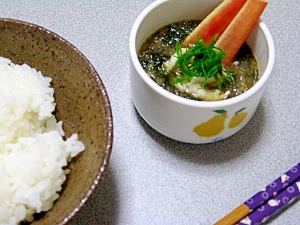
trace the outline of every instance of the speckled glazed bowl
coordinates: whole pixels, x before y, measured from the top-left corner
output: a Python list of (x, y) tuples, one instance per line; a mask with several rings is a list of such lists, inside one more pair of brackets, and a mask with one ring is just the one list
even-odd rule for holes
[(46, 213), (40, 215), (31, 223), (36, 225), (43, 224), (67, 224), (78, 212), (86, 202), (98, 185), (101, 180), (108, 165), (113, 139), (113, 125), (111, 108), (108, 96), (100, 77), (87, 59), (71, 44), (56, 34), (39, 26), (20, 21), (9, 19), (0, 19), (0, 55), (11, 59), (14, 63), (18, 64), (25, 63), (41, 71), (43, 74), (52, 78), (52, 83), (55, 90), (56, 112), (56, 117), (63, 122), (64, 129), (67, 137), (74, 133), (78, 133), (78, 137), (85, 145), (85, 151), (77, 156), (72, 162), (70, 166), (71, 171), (64, 186), (60, 197), (51, 210)]
[(169, 92), (156, 84), (145, 72), (139, 62), (138, 57), (138, 53), (144, 41), (152, 34), (160, 28), (171, 23), (183, 20), (199, 19), (203, 19), (217, 6), (223, 1), (221, 0), (190, 0), (186, 1), (178, 0), (157, 0), (143, 10), (136, 20), (132, 28), (130, 35), (129, 45), (131, 68), (130, 74), (132, 97), (133, 102), (137, 110), (142, 117), (149, 125), (162, 134), (175, 140), (183, 142), (200, 144), (218, 141), (228, 137), (236, 133), (248, 123), (254, 114), (261, 99), (266, 85), (271, 73), (274, 64), (275, 54), (273, 39), (265, 23), (261, 19), (254, 28), (247, 41), (256, 56), (259, 66), (260, 80), (250, 89), (246, 92), (236, 97), (220, 101), (196, 101), (183, 98)]

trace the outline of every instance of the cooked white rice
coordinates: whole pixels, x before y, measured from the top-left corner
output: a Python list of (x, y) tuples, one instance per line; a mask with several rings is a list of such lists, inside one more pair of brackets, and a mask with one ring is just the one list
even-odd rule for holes
[(58, 193), (61, 189), (61, 185), (65, 181), (68, 171), (63, 169), (72, 158), (85, 149), (83, 143), (78, 140), (77, 134), (73, 134), (70, 138), (63, 139), (64, 133), (62, 126), (62, 122), (57, 122), (55, 118), (52, 114), (55, 108), (54, 97), (53, 98), (54, 89), (50, 87), (51, 78), (45, 77), (41, 73), (25, 64), (21, 65), (16, 65), (6, 58), (0, 57), (0, 224), (17, 224), (21, 221), (33, 221), (33, 214), (48, 210), (53, 206), (53, 202), (59, 197)]

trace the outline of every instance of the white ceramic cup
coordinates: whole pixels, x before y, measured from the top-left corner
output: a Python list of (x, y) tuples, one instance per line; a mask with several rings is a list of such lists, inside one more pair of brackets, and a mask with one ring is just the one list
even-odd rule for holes
[(152, 34), (160, 28), (171, 23), (183, 20), (200, 19), (204, 19), (222, 0), (190, 0), (186, 1), (178, 0), (157, 0), (143, 10), (136, 20), (131, 30), (129, 43), (130, 57), (130, 76), (132, 100), (137, 110), (144, 120), (152, 127), (160, 133), (175, 140), (188, 143), (209, 143), (221, 140), (234, 134), (246, 125), (252, 117), (257, 108), (274, 65), (275, 57), (275, 51), (272, 37), (265, 23), (261, 19), (255, 27), (247, 40), (247, 44), (251, 47), (258, 61), (260, 78), (258, 82), (250, 89), (246, 92), (236, 97), (219, 101), (198, 101), (186, 99), (169, 92), (158, 85), (146, 74), (139, 62), (137, 54), (144, 41)]

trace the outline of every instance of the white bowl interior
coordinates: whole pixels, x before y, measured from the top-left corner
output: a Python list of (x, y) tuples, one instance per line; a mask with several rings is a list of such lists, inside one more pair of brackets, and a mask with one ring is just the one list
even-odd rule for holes
[(160, 28), (171, 23), (183, 20), (195, 20), (200, 20), (206, 17), (216, 6), (222, 2), (221, 0), (206, 1), (192, 0), (187, 1), (177, 0), (157, 0), (144, 10), (136, 21), (139, 25), (137, 33), (139, 34), (136, 38), (136, 49), (139, 50), (142, 44), (149, 36)]

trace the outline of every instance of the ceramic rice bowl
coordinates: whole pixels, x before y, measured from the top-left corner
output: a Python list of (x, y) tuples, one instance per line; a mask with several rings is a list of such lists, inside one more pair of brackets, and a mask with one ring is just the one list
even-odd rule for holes
[(56, 109), (55, 114), (58, 120), (62, 120), (66, 136), (67, 137), (74, 133), (78, 134), (79, 140), (83, 142), (85, 146), (85, 151), (79, 154), (71, 163), (69, 167), (71, 171), (63, 187), (60, 198), (56, 202), (51, 210), (36, 217), (32, 224), (67, 224), (78, 212), (87, 201), (98, 185), (101, 180), (108, 165), (113, 141), (113, 125), (111, 108), (108, 96), (100, 77), (87, 59), (71, 44), (56, 34), (39, 26), (25, 22), (11, 19), (0, 19), (0, 56), (11, 59), (13, 63), (18, 64), (26, 63), (40, 71), (45, 75), (52, 78), (52, 86), (55, 91)]

